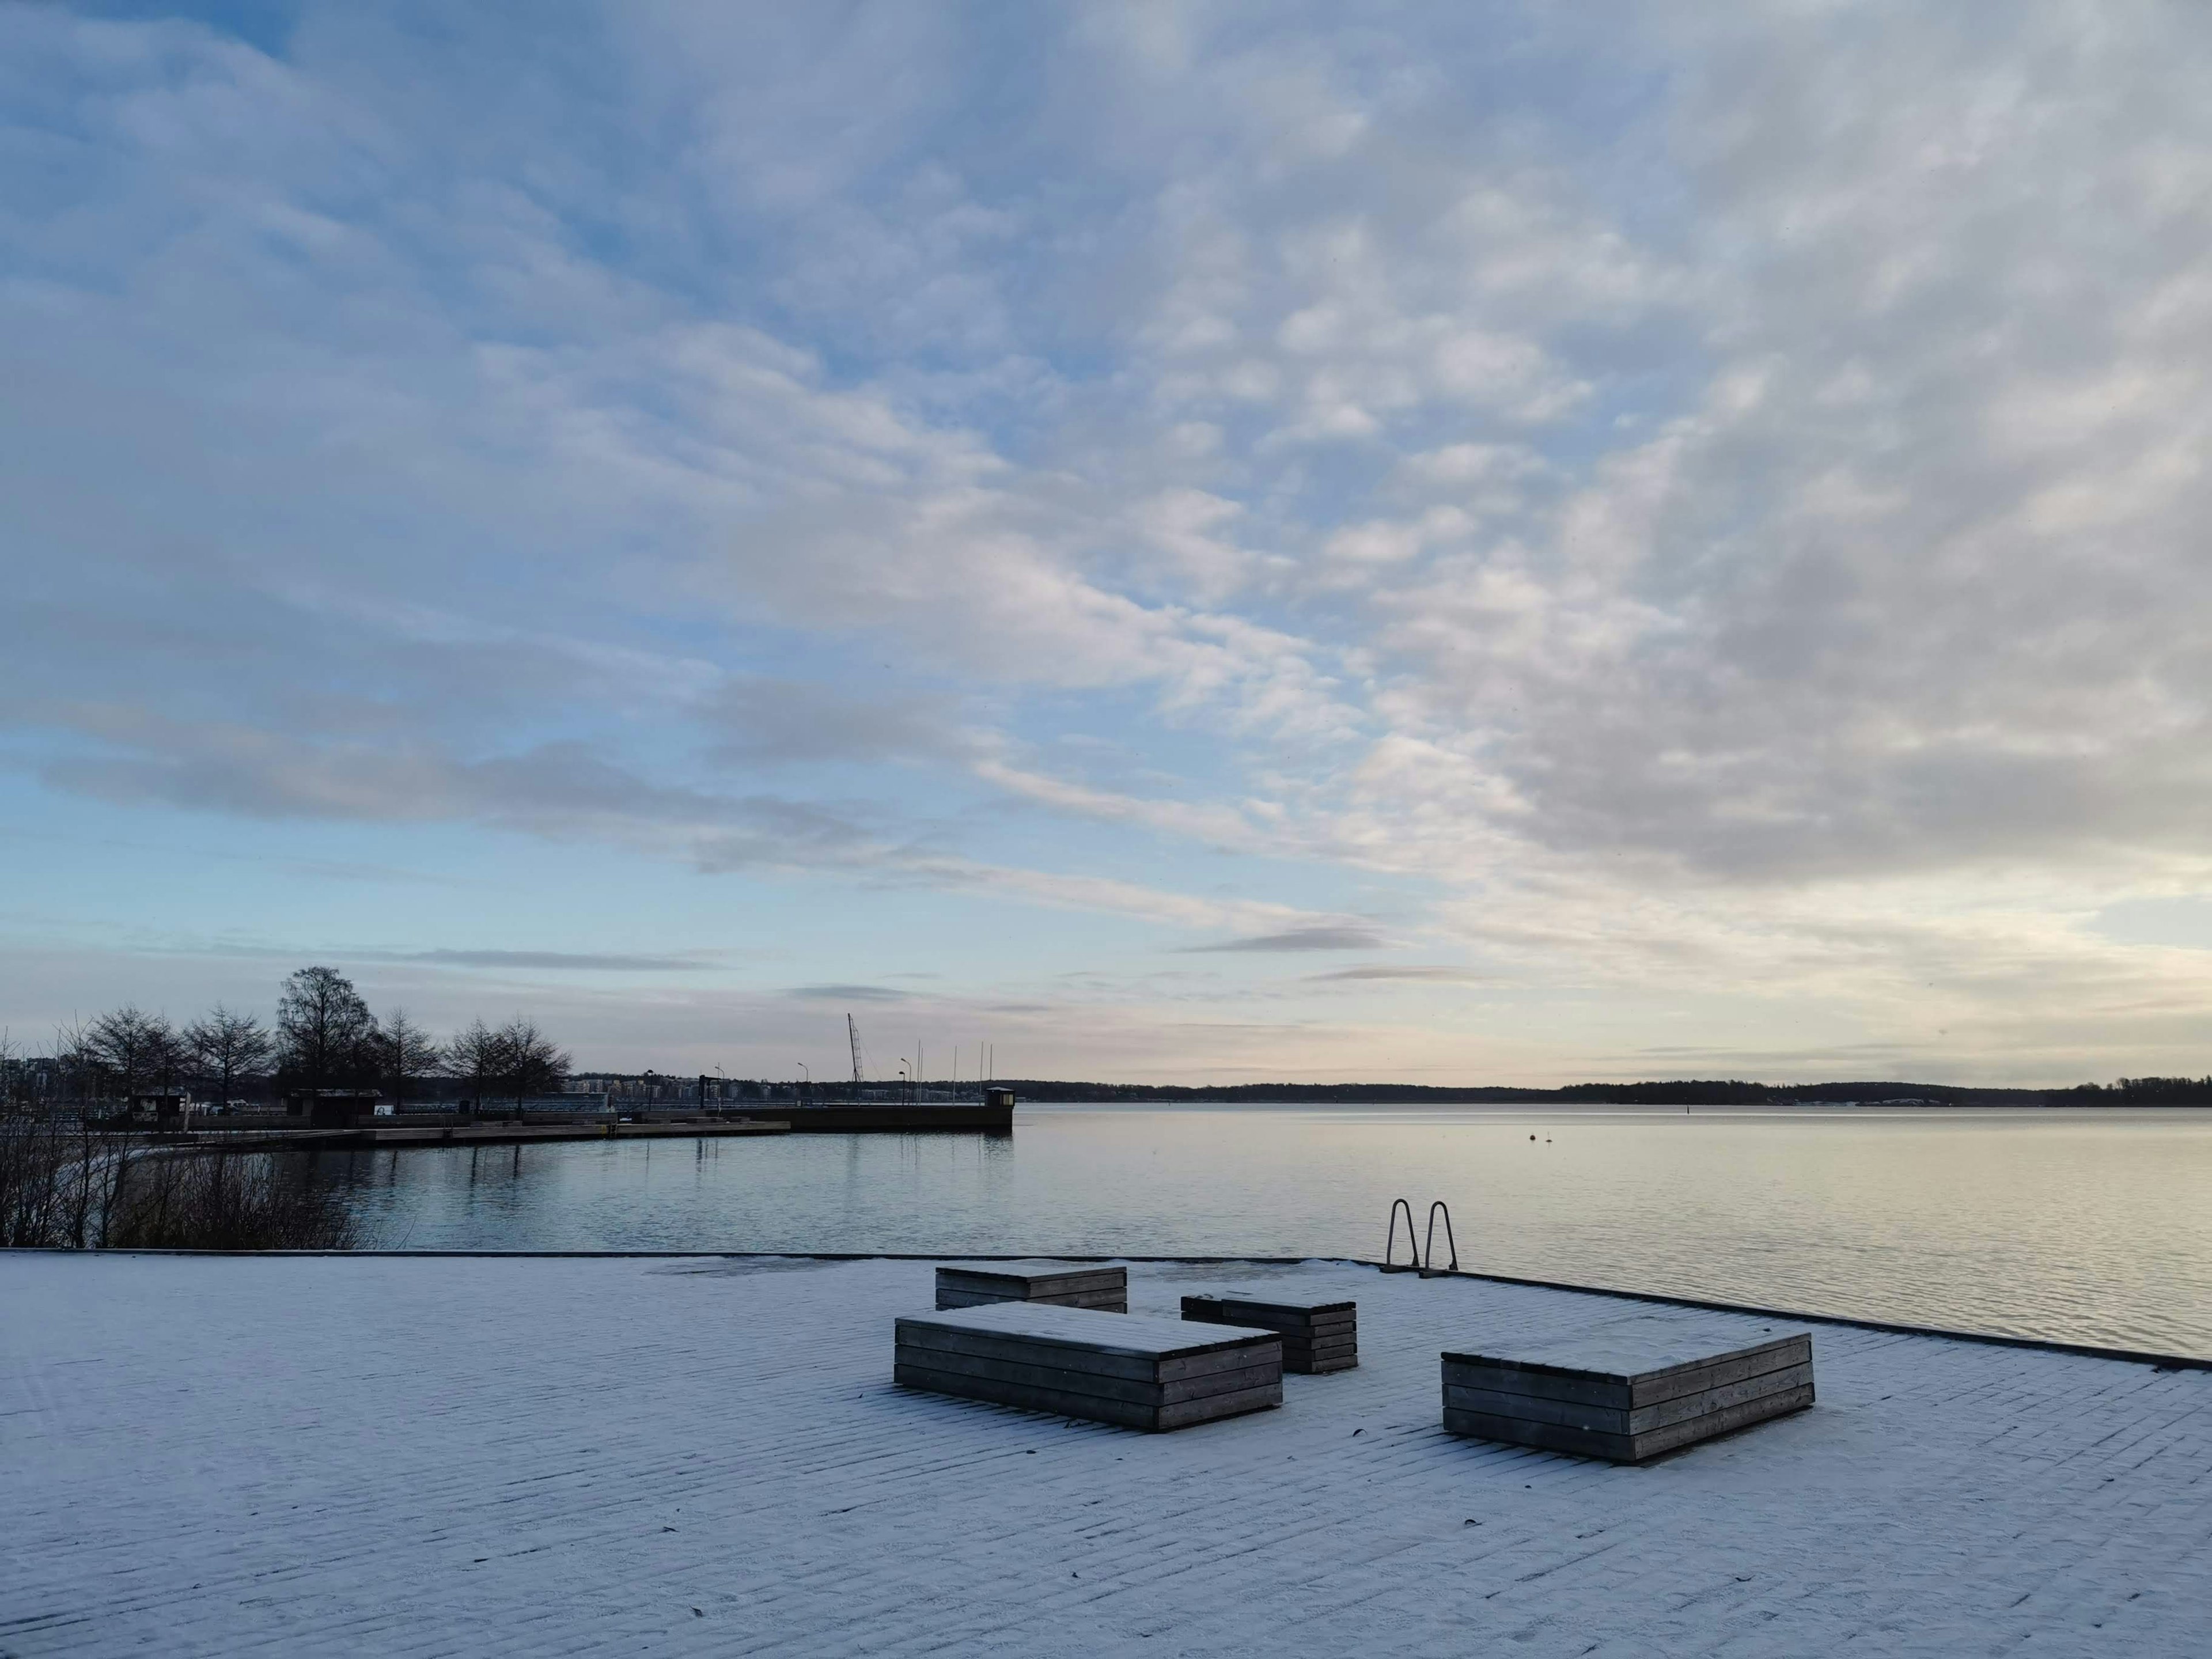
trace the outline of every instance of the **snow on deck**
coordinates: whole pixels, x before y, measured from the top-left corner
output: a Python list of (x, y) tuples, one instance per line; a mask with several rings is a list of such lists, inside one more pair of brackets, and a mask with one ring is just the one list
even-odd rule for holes
[(1132, 1311), (1171, 1315), (1186, 1291), (1273, 1284), (1358, 1299), (1361, 1369), (1285, 1380), (1285, 1408), (1158, 1437), (893, 1389), (893, 1317), (932, 1310), (931, 1264), (807, 1261), (0, 1256), (0, 1654), (595, 1654), (1413, 1655), (2204, 1654), (2212, 1638), (2212, 1375), (1814, 1323), (1816, 1408), (1638, 1469), (1448, 1437), (1439, 1428), (1438, 1352), (1564, 1337), (1642, 1305), (1555, 1291), (1382, 1274), (1354, 1267), (1131, 1266)]

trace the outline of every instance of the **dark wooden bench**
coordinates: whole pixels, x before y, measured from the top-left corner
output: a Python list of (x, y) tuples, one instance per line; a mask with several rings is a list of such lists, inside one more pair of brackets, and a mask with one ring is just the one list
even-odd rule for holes
[(1810, 1333), (1640, 1316), (1600, 1327), (1573, 1338), (1443, 1352), (1443, 1427), (1449, 1432), (1632, 1463), (1809, 1407), (1815, 1401)]
[(936, 1271), (936, 1307), (944, 1310), (1012, 1301), (1028, 1302), (1127, 1313), (1127, 1267), (1027, 1260), (975, 1267), (939, 1267)]
[(1317, 1374), (1351, 1369), (1358, 1364), (1355, 1301), (1323, 1299), (1282, 1292), (1262, 1293), (1239, 1290), (1183, 1297), (1181, 1304), (1183, 1320), (1275, 1330), (1283, 1336), (1283, 1369), (1287, 1372)]
[(1182, 1321), (1030, 1303), (1002, 1304), (898, 1318), (896, 1329), (895, 1382), (902, 1386), (1152, 1431), (1177, 1429), (1282, 1404), (1281, 1339), (1272, 1331), (1225, 1328), (1197, 1328)]

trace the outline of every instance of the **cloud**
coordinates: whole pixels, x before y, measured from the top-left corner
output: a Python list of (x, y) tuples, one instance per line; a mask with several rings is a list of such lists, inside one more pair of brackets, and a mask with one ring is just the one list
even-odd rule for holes
[(952, 725), (945, 699), (910, 699), (896, 703), (864, 702), (811, 684), (747, 676), (726, 680), (705, 700), (701, 716), (714, 736), (708, 751), (714, 758), (739, 769), (768, 764), (903, 762), (909, 763), (961, 757), (973, 747)]
[(1365, 926), (1327, 924), (1309, 926), (1213, 944), (1183, 947), (1185, 952), (1292, 952), (1377, 949), (1385, 947), (1389, 941), (1375, 929)]
[(2212, 951), (2212, 896), (2192, 894), (2124, 900), (2106, 907), (2094, 917), (2093, 930), (2103, 937), (2121, 944)]
[(1309, 976), (1310, 982), (1322, 983), (1337, 981), (1496, 983), (1499, 976), (1459, 967), (1443, 965), (1399, 965), (1375, 964)]
[(454, 967), (533, 970), (635, 972), (659, 973), (696, 971), (708, 959), (699, 953), (668, 956), (504, 950), (465, 950), (442, 949), (409, 952), (355, 951), (343, 953), (350, 959)]
[(785, 994), (794, 998), (816, 1000), (834, 1000), (881, 1003), (911, 1000), (913, 994), (891, 988), (859, 984), (827, 984), (793, 988)]
[[(1024, 14), (891, 9), (861, 27), (770, 8), (586, 10), (520, 40), (491, 15), (425, 34), (404, 15), (309, 1), (282, 37), (27, 7), (0, 12), (1, 482), (11, 590), (0, 665), (0, 788), (48, 850), (179, 810), (237, 827), (260, 865), (324, 880), (430, 867), (472, 836), (556, 844), (604, 875), (651, 862), (749, 882), (805, 881), (838, 914), (894, 888), (949, 927), (983, 903), (1025, 979), (1103, 959), (1064, 919), (1080, 911), (1231, 951), (1380, 948), (1342, 909), (1372, 905), (1563, 999), (1656, 983), (1650, 1021), (1771, 1019), (1778, 987), (1834, 1022), (1828, 1050), (1943, 1012), (2004, 1065), (2039, 1012), (2085, 1054), (2113, 1032), (2167, 1033), (2198, 972), (2138, 906), (2211, 887), (2212, 712), (2202, 694), (2212, 499), (2212, 118), (2196, 82), (2212, 17), (2165, 7), (2113, 24), (2063, 0), (1979, 8), (1430, 8), (1377, 32), (1307, 3)], [(216, 926), (180, 884), (155, 907), (181, 934)], [(442, 915), (423, 899), (420, 926), (496, 938), (504, 917)]]

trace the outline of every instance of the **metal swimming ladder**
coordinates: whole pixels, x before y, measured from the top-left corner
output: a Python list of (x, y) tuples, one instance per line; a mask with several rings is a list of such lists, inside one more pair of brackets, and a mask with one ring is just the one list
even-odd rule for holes
[[(1436, 1276), (1440, 1273), (1455, 1273), (1458, 1271), (1455, 1243), (1448, 1206), (1442, 1199), (1433, 1201), (1429, 1215), (1426, 1241), (1423, 1253), (1426, 1263), (1418, 1268), (1422, 1277)], [(1436, 1269), (1433, 1264), (1433, 1231), (1440, 1212), (1446, 1229), (1449, 1262), (1446, 1269)], [(1408, 1211), (1409, 1243), (1411, 1231), (1411, 1214)]]
[[(1401, 1197), (1394, 1201), (1390, 1213), (1384, 1258), (1380, 1265), (1383, 1272), (1421, 1271), (1421, 1258), (1414, 1232), (1414, 1218), (1408, 1200)], [(1401, 1209), (1405, 1214), (1409, 1250), (1412, 1259), (1407, 1264), (1395, 1264), (1392, 1261), (1398, 1215)]]

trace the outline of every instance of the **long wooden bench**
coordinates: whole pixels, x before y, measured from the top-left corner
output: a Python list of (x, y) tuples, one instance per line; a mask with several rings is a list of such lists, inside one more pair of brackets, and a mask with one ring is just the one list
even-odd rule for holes
[(944, 1310), (1014, 1301), (1085, 1308), (1127, 1313), (1127, 1267), (1033, 1260), (972, 1267), (939, 1267), (936, 1271), (936, 1307)]
[(1177, 1429), (1282, 1404), (1281, 1338), (1273, 1331), (1221, 1327), (1198, 1328), (1182, 1321), (1032, 1303), (1008, 1303), (898, 1318), (896, 1328), (895, 1381), (902, 1386), (1152, 1431)]
[(1354, 1368), (1358, 1364), (1355, 1301), (1304, 1297), (1289, 1292), (1234, 1291), (1182, 1297), (1180, 1308), (1183, 1320), (1276, 1330), (1283, 1335), (1283, 1367), (1286, 1372), (1320, 1374)]
[(1815, 1401), (1810, 1333), (1639, 1316), (1599, 1327), (1575, 1337), (1548, 1342), (1443, 1352), (1443, 1425), (1449, 1432), (1632, 1463), (1809, 1407)]

